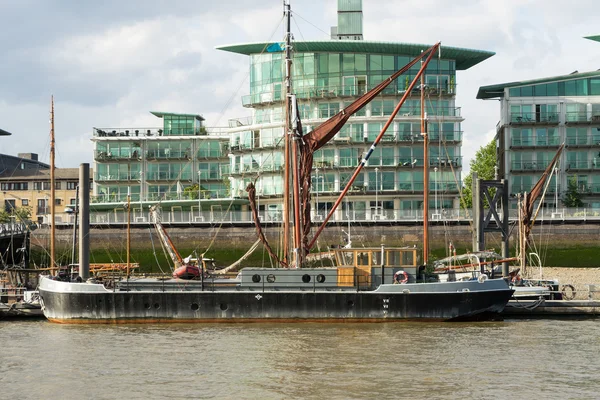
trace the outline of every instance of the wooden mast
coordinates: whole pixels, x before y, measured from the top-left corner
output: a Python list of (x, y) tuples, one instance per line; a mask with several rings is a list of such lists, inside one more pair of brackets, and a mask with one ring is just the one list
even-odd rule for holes
[(56, 266), (55, 251), (55, 137), (54, 114), (54, 101), (52, 95), (51, 100), (51, 115), (50, 122), (51, 126), (50, 133), (50, 224), (51, 228), (50, 237), (50, 266), (53, 272)]
[(290, 240), (289, 236), (290, 226), (290, 211), (289, 207), (290, 199), (290, 147), (292, 139), (290, 133), (290, 107), (291, 81), (291, 66), (292, 62), (291, 57), (291, 20), (289, 0), (284, 0), (284, 15), (286, 19), (285, 50), (285, 107), (284, 150), (284, 177), (283, 200), (283, 249), (282, 260), (284, 264), (289, 265), (289, 246)]
[[(420, 94), (421, 108), (421, 134), (423, 138), (423, 152), (424, 156), (423, 179), (424, 190), (423, 199), (423, 264), (425, 265), (428, 263), (429, 247), (428, 226), (429, 214), (429, 171), (428, 136), (426, 122), (426, 117), (424, 103), (425, 98), (424, 94), (425, 88), (425, 83), (424, 76), (424, 72), (421, 76), (421, 90)], [(423, 63), (423, 59), (421, 59), (421, 66)]]
[(130, 274), (130, 255), (131, 237), (130, 233), (131, 211), (131, 197), (129, 188), (128, 187), (127, 204), (127, 246), (126, 250), (127, 260), (127, 278), (129, 278)]

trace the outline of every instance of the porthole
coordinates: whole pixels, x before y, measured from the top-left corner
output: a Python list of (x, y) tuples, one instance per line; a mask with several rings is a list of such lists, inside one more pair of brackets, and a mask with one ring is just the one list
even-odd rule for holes
[(354, 306), (354, 301), (352, 300), (348, 300), (348, 302), (347, 303), (349, 308), (353, 308)]
[(324, 283), (326, 279), (326, 277), (322, 274), (318, 274), (320, 275), (317, 275), (316, 279), (318, 283)]
[(196, 303), (192, 303), (191, 306), (191, 310), (196, 311), (199, 309), (199, 305)]
[(304, 274), (302, 277), (302, 281), (305, 283), (309, 283), (311, 280), (311, 276), (307, 274)]
[(222, 311), (226, 311), (228, 309), (228, 305), (226, 303), (222, 303), (220, 304), (220, 308)]
[(275, 275), (271, 274), (267, 275), (267, 282), (270, 283), (274, 283), (276, 279)]
[(259, 283), (261, 280), (261, 276), (257, 274), (254, 274), (252, 277), (252, 281), (255, 283)]
[(160, 308), (160, 304), (158, 303), (154, 303), (154, 308), (158, 310)]
[(149, 309), (151, 308), (151, 305), (149, 303), (145, 303), (144, 306), (144, 308)]

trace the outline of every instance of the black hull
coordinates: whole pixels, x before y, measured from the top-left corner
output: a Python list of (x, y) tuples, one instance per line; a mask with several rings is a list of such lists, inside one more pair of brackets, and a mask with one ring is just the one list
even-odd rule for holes
[(503, 310), (512, 294), (512, 290), (426, 293), (388, 293), (341, 291), (307, 292), (250, 291), (154, 292), (134, 292), (70, 293), (47, 291), (40, 289), (44, 313), (50, 321), (65, 323), (213, 322), (312, 321), (344, 322), (414, 320), (442, 321), (492, 318)]

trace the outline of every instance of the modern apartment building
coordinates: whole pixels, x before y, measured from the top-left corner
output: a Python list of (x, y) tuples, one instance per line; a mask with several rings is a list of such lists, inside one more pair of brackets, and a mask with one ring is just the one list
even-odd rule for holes
[[(429, 47), (429, 45), (362, 41), (362, 5), (360, 1), (338, 1), (338, 27), (332, 29), (332, 40), (293, 42), (292, 82), (299, 104), (300, 117), (306, 133), (337, 113), (367, 91), (381, 82)], [(267, 43), (249, 43), (219, 47), (222, 50), (248, 56), (250, 63), (250, 94), (242, 98), (243, 106), (250, 110), (250, 116), (229, 121), (231, 159), (232, 192), (240, 197), (249, 182), (255, 180), (260, 202), (258, 207), (269, 215), (278, 215), (284, 188), (281, 172), (283, 161), (282, 147), (284, 108), (284, 53), (277, 50), (283, 47)], [(416, 89), (410, 95), (361, 174), (354, 183), (337, 217), (347, 216), (359, 220), (396, 219), (422, 211), (424, 158), (420, 122), (420, 92)], [(493, 52), (447, 47), (442, 47), (441, 58), (434, 58), (426, 70), (426, 92), (425, 103), (430, 141), (429, 174), (432, 211), (458, 207), (458, 187), (461, 181), (463, 132), (460, 124), (464, 119), (455, 100), (458, 86), (455, 72), (467, 69), (492, 56)], [(391, 84), (380, 96), (351, 118), (349, 122), (328, 145), (315, 154), (312, 186), (315, 218), (323, 217), (332, 206), (339, 192), (344, 189), (354, 170), (398, 103), (419, 68), (418, 63), (406, 74)]]
[[(227, 128), (205, 129), (202, 116), (170, 113), (152, 113), (163, 120), (162, 128), (94, 128), (95, 155), (94, 196), (92, 207), (98, 210), (120, 207), (130, 192), (136, 216), (145, 203), (152, 204), (160, 200), (164, 210), (188, 212), (191, 220), (205, 220), (206, 215), (195, 213), (227, 209), (241, 212), (239, 219), (250, 219), (245, 189), (249, 181), (256, 181), (259, 209), (267, 221), (280, 219), (283, 189), (284, 59), (281, 43), (248, 43), (221, 47), (220, 50), (249, 56), (250, 93), (241, 99), (249, 115), (230, 120)], [(338, 1), (338, 26), (332, 29), (332, 40), (293, 42), (292, 85), (299, 101), (300, 116), (305, 133), (323, 122), (426, 50), (430, 45), (403, 43), (371, 42), (362, 40), (362, 0)], [(424, 158), (420, 122), (420, 92), (416, 90), (411, 93), (351, 190), (336, 218), (364, 220), (390, 220), (415, 215), (422, 211)], [(458, 208), (458, 188), (461, 182), (463, 130), (461, 108), (456, 104), (457, 82), (455, 72), (468, 69), (492, 56), (492, 52), (443, 46), (440, 58), (435, 57), (427, 68), (425, 106), (428, 117), (431, 208), (440, 217), (443, 209)], [(407, 74), (391, 84), (381, 95), (353, 117), (328, 145), (315, 154), (312, 189), (313, 209), (317, 220), (327, 212), (399, 101), (419, 68), (418, 63)]]
[[(530, 191), (552, 159), (561, 143), (566, 144), (559, 166), (548, 188), (548, 194), (545, 200), (545, 207), (562, 208), (561, 199), (565, 194), (568, 181), (576, 179), (578, 190), (586, 207), (600, 209), (600, 70), (582, 73), (576, 72), (566, 75), (486, 86), (480, 88), (477, 95), (478, 99), (500, 99), (501, 115), (496, 134), (500, 177), (508, 180), (511, 194)], [(512, 206), (516, 208), (516, 200), (513, 195)]]
[[(151, 205), (160, 201), (168, 211), (190, 211), (200, 218), (199, 208), (206, 209), (224, 204), (222, 199), (231, 197), (229, 189), (229, 175), (228, 138), (225, 130), (213, 129), (211, 134), (203, 124), (204, 118), (199, 115), (156, 112), (151, 113), (162, 120), (159, 128), (94, 128), (93, 133), (95, 169), (93, 191), (92, 209), (98, 210), (120, 208), (129, 196), (134, 205), (133, 210), (137, 218), (143, 218), (146, 213), (140, 211), (144, 204)], [(239, 209), (241, 204), (233, 204), (233, 210)]]

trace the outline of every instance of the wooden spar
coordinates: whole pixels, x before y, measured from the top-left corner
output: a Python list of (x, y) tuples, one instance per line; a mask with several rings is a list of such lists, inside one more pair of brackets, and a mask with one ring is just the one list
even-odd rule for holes
[(361, 171), (377, 145), (381, 140), (386, 131), (393, 121), (402, 106), (416, 84), (417, 80), (420, 78), (433, 55), (438, 49), (441, 43), (439, 42), (433, 46), (426, 60), (422, 65), (419, 71), (407, 89), (399, 102), (393, 111), (388, 120), (366, 154), (346, 185), (346, 186), (339, 196), (322, 223), (317, 230), (307, 247), (309, 249), (313, 247), (319, 236), (347, 193)]
[(290, 143), (291, 139), (290, 130), (290, 103), (289, 96), (291, 93), (291, 34), (290, 32), (291, 28), (290, 5), (288, 0), (284, 1), (284, 13), (286, 17), (286, 32), (285, 39), (286, 43), (285, 76), (285, 117), (284, 140), (284, 179), (283, 202), (283, 241), (282, 260), (284, 264), (289, 265), (289, 249), (290, 211), (289, 207), (290, 199), (289, 193), (290, 189)]
[(131, 211), (131, 198), (129, 190), (128, 189), (127, 204), (127, 250), (126, 248), (127, 256), (127, 278), (129, 278), (130, 272), (130, 255), (131, 237), (130, 233)]
[[(292, 150), (292, 157), (293, 165), (292, 163), (293, 175), (293, 194), (294, 216), (294, 264), (296, 268), (300, 268), (302, 264), (304, 256), (304, 252), (302, 248), (303, 239), (302, 234), (302, 228), (303, 224), (301, 219), (300, 208), (300, 188), (299, 165), (299, 160), (297, 134), (296, 127), (293, 127), (293, 135), (290, 135)], [(297, 117), (296, 112), (296, 102), (292, 101), (291, 105), (294, 107), (291, 113)]]
[(505, 262), (518, 261), (520, 257), (513, 257), (509, 258), (501, 259), (491, 261), (487, 261), (479, 263), (473, 264), (475, 263), (460, 265), (448, 266), (435, 268), (434, 272), (441, 272), (449, 270), (457, 270), (469, 267), (475, 267), (481, 265), (497, 264), (498, 265)]
[[(423, 197), (423, 264), (427, 265), (428, 261), (429, 247), (428, 229), (429, 211), (429, 178), (428, 174), (429, 172), (428, 137), (425, 119), (424, 95), (425, 85), (424, 74), (421, 74), (421, 87), (420, 96), (421, 108), (420, 112), (421, 120), (421, 134), (423, 138), (423, 152), (424, 156), (423, 177), (424, 190)], [(421, 65), (423, 65), (423, 61), (421, 58)]]
[(50, 133), (50, 225), (51, 229), (50, 234), (50, 264), (51, 268), (56, 268), (55, 249), (55, 137), (54, 114), (54, 106), (53, 95), (51, 98), (51, 115), (50, 122), (51, 126)]

